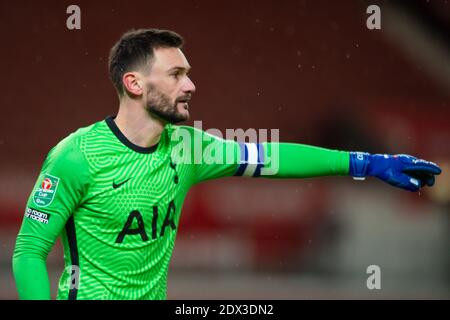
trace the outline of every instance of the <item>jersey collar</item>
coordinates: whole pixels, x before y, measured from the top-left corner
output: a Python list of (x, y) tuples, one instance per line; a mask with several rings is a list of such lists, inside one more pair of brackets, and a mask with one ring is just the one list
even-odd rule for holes
[(113, 133), (118, 139), (121, 142), (126, 146), (134, 151), (139, 153), (148, 154), (152, 153), (157, 150), (158, 144), (158, 143), (150, 147), (142, 147), (135, 144), (128, 140), (128, 139), (120, 130), (114, 120), (116, 116), (110, 116), (105, 119), (106, 123), (110, 129)]

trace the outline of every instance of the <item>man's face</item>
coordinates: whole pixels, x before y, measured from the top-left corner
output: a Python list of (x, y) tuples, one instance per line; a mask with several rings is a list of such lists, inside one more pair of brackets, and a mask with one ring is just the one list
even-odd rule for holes
[(181, 50), (177, 48), (160, 48), (154, 50), (154, 56), (151, 68), (145, 68), (145, 73), (143, 78), (144, 86), (144, 91), (143, 96), (147, 111), (151, 112), (169, 123), (177, 123), (189, 119), (188, 103), (192, 95), (195, 91), (195, 87), (193, 83), (189, 78), (187, 74), (190, 69), (190, 65)]

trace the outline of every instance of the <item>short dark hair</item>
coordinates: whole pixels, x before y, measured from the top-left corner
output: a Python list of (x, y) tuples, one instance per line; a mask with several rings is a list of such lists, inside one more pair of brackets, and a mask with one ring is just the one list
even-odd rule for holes
[(120, 97), (125, 93), (122, 81), (122, 78), (125, 73), (143, 65), (148, 62), (153, 58), (154, 54), (153, 50), (160, 48), (181, 48), (184, 42), (183, 38), (175, 32), (167, 30), (153, 29), (141, 29), (135, 30), (133, 29), (123, 34), (121, 38), (113, 46), (110, 51), (108, 65), (110, 78), (118, 92)]

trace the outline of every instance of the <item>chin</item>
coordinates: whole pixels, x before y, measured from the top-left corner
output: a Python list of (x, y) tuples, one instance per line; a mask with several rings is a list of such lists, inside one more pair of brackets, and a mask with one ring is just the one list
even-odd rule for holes
[(183, 122), (189, 120), (190, 116), (189, 113), (185, 113), (187, 114), (180, 115), (178, 123), (179, 122)]
[(177, 113), (177, 118), (184, 119), (180, 121), (185, 121), (189, 119), (190, 115), (188, 110), (183, 107), (184, 108), (178, 108)]
[(175, 115), (177, 116), (172, 116), (166, 120), (172, 124), (174, 124), (182, 122), (189, 120), (189, 113), (187, 112), (182, 112), (184, 113), (179, 113)]
[(184, 120), (188, 120), (190, 117), (190, 115), (188, 111), (186, 111), (181, 115), (186, 119)]

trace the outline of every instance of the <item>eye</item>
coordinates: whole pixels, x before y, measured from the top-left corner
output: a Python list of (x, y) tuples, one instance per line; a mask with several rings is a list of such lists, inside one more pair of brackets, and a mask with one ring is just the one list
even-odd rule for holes
[(172, 77), (176, 79), (178, 79), (180, 75), (180, 73), (178, 72), (171, 74)]

